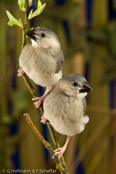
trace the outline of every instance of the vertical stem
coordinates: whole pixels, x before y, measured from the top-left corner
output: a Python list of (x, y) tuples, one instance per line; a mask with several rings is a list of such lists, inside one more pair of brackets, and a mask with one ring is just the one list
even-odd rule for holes
[[(28, 20), (29, 8), (29, 1), (27, 0), (25, 0), (25, 9), (26, 9), (25, 13), (25, 17), (26, 25), (27, 23), (28, 25)], [(26, 26), (27, 29), (27, 25)]]
[(28, 24), (29, 19), (28, 21), (29, 8), (29, 1), (27, 0), (25, 0), (25, 18), (23, 31), (22, 36), (23, 34), (22, 38), (23, 36), (22, 43), (22, 48), (25, 46), (26, 42), (26, 35), (25, 34), (27, 30)]

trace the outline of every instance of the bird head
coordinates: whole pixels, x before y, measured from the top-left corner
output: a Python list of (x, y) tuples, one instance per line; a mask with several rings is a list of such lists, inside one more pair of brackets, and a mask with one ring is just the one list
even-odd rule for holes
[(66, 95), (73, 96), (79, 98), (77, 97), (83, 98), (88, 94), (86, 93), (92, 90), (92, 89), (87, 81), (83, 76), (79, 74), (74, 73), (66, 76), (65, 76), (61, 79), (60, 79), (58, 83), (59, 83), (59, 87), (60, 91), (64, 92)]
[(53, 48), (58, 49), (56, 48), (60, 47), (60, 43), (58, 38), (54, 32), (46, 28), (41, 27), (37, 27), (39, 28), (36, 28), (32, 30), (30, 30), (26, 32), (26, 35), (31, 38), (32, 44), (32, 46), (37, 47), (49, 49), (47, 48)]

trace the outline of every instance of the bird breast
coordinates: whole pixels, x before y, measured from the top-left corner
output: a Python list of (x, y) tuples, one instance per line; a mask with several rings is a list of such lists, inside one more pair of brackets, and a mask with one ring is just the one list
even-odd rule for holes
[(57, 63), (56, 65), (56, 60), (51, 56), (50, 58), (50, 49), (47, 53), (47, 49), (46, 51), (41, 50), (37, 48), (33, 48), (31, 44), (27, 44), (23, 49), (19, 59), (19, 63), (21, 67), (28, 76), (37, 84), (44, 87), (50, 86), (54, 86), (57, 82), (62, 76), (62, 71), (61, 71), (57, 74), (55, 74)]
[(60, 134), (68, 135), (72, 136), (78, 133), (80, 133), (79, 127), (81, 118), (82, 118), (84, 113), (83, 112), (83, 104), (82, 100), (79, 100), (72, 97), (68, 97), (64, 95), (55, 95), (54, 97), (53, 93), (51, 93), (45, 98), (44, 103), (44, 116), (49, 120), (51, 124), (57, 132), (62, 133)]

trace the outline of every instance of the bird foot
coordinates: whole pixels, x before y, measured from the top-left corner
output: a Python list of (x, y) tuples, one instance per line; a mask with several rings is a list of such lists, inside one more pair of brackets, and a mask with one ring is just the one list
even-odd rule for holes
[(46, 124), (47, 119), (45, 118), (47, 117), (43, 116), (42, 115), (41, 120), (40, 122), (44, 124)]
[(65, 142), (64, 146), (55, 150), (54, 149), (54, 154), (52, 158), (54, 158), (54, 156), (58, 154), (59, 155), (58, 158), (60, 159), (63, 154), (64, 153), (66, 149), (68, 144), (71, 137), (72, 136), (67, 136), (66, 142)]
[(66, 149), (66, 146), (64, 146), (55, 150), (54, 151), (54, 156), (53, 157), (56, 155), (60, 155), (58, 156), (59, 160), (65, 151)]
[(22, 68), (21, 67), (18, 71), (18, 75), (16, 75), (20, 77), (26, 72), (24, 72)]
[(45, 97), (43, 96), (40, 97), (32, 98), (32, 100), (39, 100), (35, 102), (34, 103), (35, 107), (38, 108), (39, 108), (39, 107), (43, 101)]
[(34, 104), (36, 108), (40, 108), (39, 107), (43, 101), (45, 97), (51, 89), (51, 87), (47, 87), (43, 95), (40, 97), (33, 98), (32, 100), (39, 100), (34, 103)]

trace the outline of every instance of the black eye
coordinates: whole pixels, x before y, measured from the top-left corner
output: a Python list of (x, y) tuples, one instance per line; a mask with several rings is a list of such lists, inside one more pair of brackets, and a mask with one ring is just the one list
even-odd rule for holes
[(46, 37), (46, 35), (47, 34), (43, 33), (42, 32), (41, 37)]
[(74, 87), (78, 86), (78, 84), (79, 83), (75, 82), (72, 84)]
[(35, 30), (35, 34), (38, 34), (38, 32), (39, 31)]

